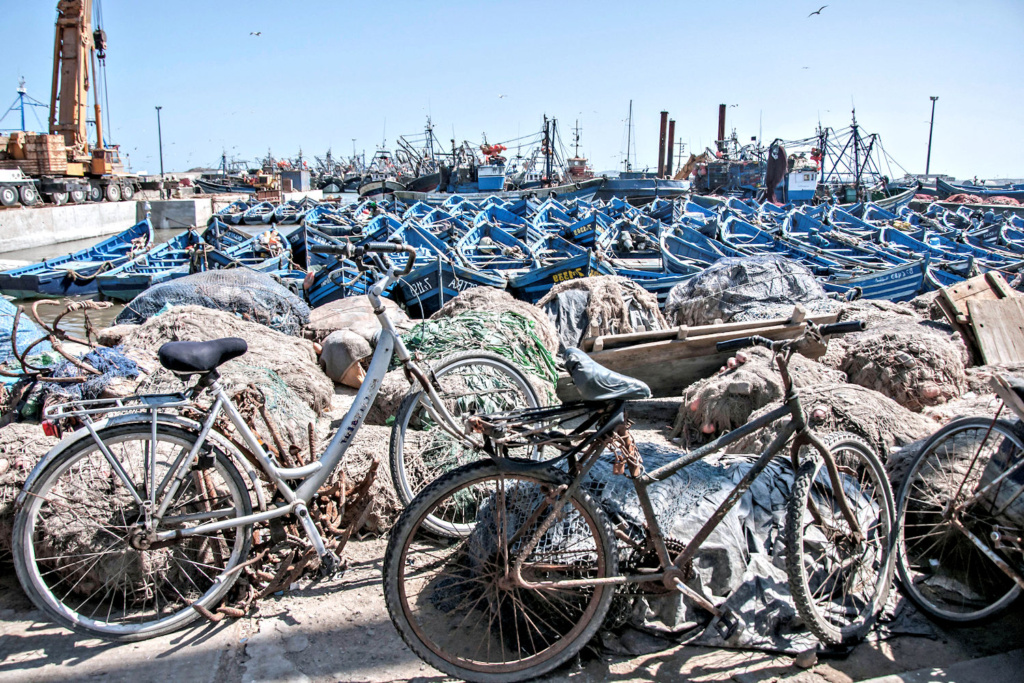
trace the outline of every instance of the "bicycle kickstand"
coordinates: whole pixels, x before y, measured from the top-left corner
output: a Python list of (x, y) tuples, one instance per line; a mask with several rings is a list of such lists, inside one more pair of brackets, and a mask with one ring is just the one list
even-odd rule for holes
[(328, 578), (336, 573), (342, 566), (340, 558), (332, 551), (327, 549), (321, 536), (305, 505), (299, 504), (296, 508), (296, 514), (299, 519), (306, 534), (314, 548), (320, 560), (320, 567), (319, 571), (322, 578)]

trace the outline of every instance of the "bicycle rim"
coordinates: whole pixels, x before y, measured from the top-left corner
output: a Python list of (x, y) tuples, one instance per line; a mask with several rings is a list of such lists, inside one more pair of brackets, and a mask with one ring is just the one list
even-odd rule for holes
[[(480, 459), (483, 453), (466, 446), (435, 423), (428, 413), (425, 392), (420, 392), (407, 396), (400, 407), (392, 433), (391, 448), (392, 476), (399, 498), (407, 505), (418, 492), (442, 475), (460, 466)], [(536, 394), (526, 377), (501, 357), (489, 355), (465, 355), (444, 361), (436, 371), (438, 394), (450, 414), (457, 420), (470, 415), (502, 412), (540, 405)], [(438, 522), (433, 528), (438, 534), (458, 533), (458, 528)], [(513, 457), (536, 458), (536, 449), (520, 449), (508, 455)]]
[[(503, 474), (492, 463), (480, 462), (455, 470), (425, 490), (404, 513), (389, 544), (385, 568), (385, 583), (389, 612), (404, 639), (425, 661), (452, 675), (471, 680), (522, 680), (548, 672), (578, 652), (600, 628), (614, 593), (613, 585), (530, 589), (512, 584), (506, 577), (532, 535), (532, 531), (555, 512), (546, 497), (568, 478), (546, 472), (531, 475)], [(523, 577), (531, 582), (606, 577), (617, 573), (617, 558), (606, 518), (587, 495), (580, 492), (561, 507), (547, 532), (523, 561)], [(437, 540), (425, 523), (429, 515), (445, 518), (455, 511), (465, 520), (467, 497), (477, 500), (472, 524), (459, 537)]]
[[(909, 598), (931, 616), (944, 621), (959, 623), (977, 622), (994, 616), (1004, 610), (1020, 596), (1021, 590), (964, 532), (969, 532), (995, 554), (1020, 572), (1024, 567), (1020, 552), (1009, 547), (995, 548), (991, 540), (999, 524), (995, 506), (1002, 493), (998, 487), (981, 498), (974, 495), (1000, 468), (992, 459), (1008, 455), (1019, 457), (1024, 442), (1010, 423), (983, 418), (972, 418), (952, 423), (932, 437), (915, 460), (900, 491), (899, 506), (903, 527), (899, 567), (901, 585)], [(955, 517), (945, 513), (951, 507), (960, 508)]]
[(795, 479), (787, 521), (788, 570), (791, 590), (799, 613), (816, 637), (827, 644), (849, 643), (860, 639), (867, 633), (888, 596), (893, 570), (893, 502), (884, 468), (868, 445), (853, 435), (837, 434), (824, 439), (839, 468), (844, 494), (861, 530), (862, 538), (855, 537), (840, 507), (824, 462), (819, 456), (805, 461)]
[[(199, 616), (192, 604), (208, 605), (223, 597), (235, 578), (224, 574), (248, 553), (250, 527), (234, 528), (180, 539), (158, 548), (140, 551), (130, 543), (131, 534), (143, 517), (140, 506), (90, 437), (76, 443), (37, 479), (15, 521), (15, 556), (17, 573), (27, 594), (43, 610), (68, 627), (111, 639), (134, 640), (174, 631)], [(158, 531), (191, 527), (207, 519), (222, 519), (251, 513), (250, 501), (240, 474), (226, 455), (212, 450), (213, 459), (188, 474), (165, 515), (172, 523), (158, 527)], [(100, 431), (100, 437), (145, 501), (152, 480), (164, 486), (173, 463), (194, 445), (194, 434), (161, 426), (155, 451), (156, 479), (150, 469), (150, 432), (135, 425)]]

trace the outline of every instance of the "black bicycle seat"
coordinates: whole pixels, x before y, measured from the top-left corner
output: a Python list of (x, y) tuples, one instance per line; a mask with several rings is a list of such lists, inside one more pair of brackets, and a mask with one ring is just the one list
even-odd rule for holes
[(577, 389), (585, 401), (635, 400), (649, 398), (652, 392), (644, 382), (605, 368), (590, 358), (580, 349), (570, 348), (565, 351), (566, 366)]
[(185, 341), (164, 343), (157, 352), (161, 365), (172, 372), (189, 374), (210, 372), (222, 364), (247, 353), (247, 345), (244, 339), (238, 338), (223, 338), (204, 342), (195, 342)]

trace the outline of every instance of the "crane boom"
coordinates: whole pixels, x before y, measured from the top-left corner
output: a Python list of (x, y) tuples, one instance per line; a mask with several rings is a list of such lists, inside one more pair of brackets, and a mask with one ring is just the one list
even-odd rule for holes
[[(87, 128), (88, 95), (91, 88), (90, 63), (95, 46), (92, 29), (92, 0), (58, 0), (50, 110), (50, 133), (63, 135), (69, 155), (77, 159), (88, 158), (90, 149)], [(98, 138), (98, 146), (102, 147), (102, 138)], [(98, 97), (95, 105), (99, 108)]]

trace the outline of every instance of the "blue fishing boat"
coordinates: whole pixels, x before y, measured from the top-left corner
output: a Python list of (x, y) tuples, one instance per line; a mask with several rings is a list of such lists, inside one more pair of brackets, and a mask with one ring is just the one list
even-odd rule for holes
[(58, 297), (95, 294), (98, 288), (96, 276), (117, 268), (152, 246), (153, 240), (152, 226), (148, 217), (142, 221), (122, 232), (103, 240), (92, 246), (67, 255), (12, 269), (0, 273), (0, 292), (15, 298)]
[(670, 274), (692, 274), (695, 269), (703, 269), (724, 257), (724, 254), (707, 249), (702, 246), (683, 239), (676, 234), (664, 232), (660, 240), (660, 248), (665, 271)]
[(612, 275), (615, 271), (608, 262), (593, 252), (571, 243), (556, 235), (548, 235), (530, 245), (531, 249), (541, 266), (509, 278), (508, 288), (516, 297), (535, 304), (556, 284), (569, 280), (597, 275)]
[(420, 317), (427, 318), (460, 293), (477, 286), (488, 286), (504, 289), (507, 281), (504, 275), (459, 264), (450, 247), (425, 230), (415, 225), (406, 225), (399, 234), (404, 244), (416, 248), (418, 254), (415, 269), (400, 280), (392, 296), (402, 301), (408, 310), (418, 313)]
[(282, 203), (274, 209), (274, 213), (273, 222), (283, 225), (287, 225), (300, 223), (308, 209), (302, 203), (293, 201), (290, 201)]
[(455, 250), (463, 264), (481, 270), (512, 270), (527, 269), (538, 264), (527, 244), (494, 224), (482, 223), (466, 232), (455, 244)]
[(270, 223), (274, 216), (275, 212), (275, 206), (269, 202), (264, 201), (253, 205), (243, 214), (242, 221), (248, 225), (260, 225)]
[(858, 291), (860, 298), (875, 299), (883, 299), (898, 302), (910, 300), (925, 290), (925, 274), (928, 261), (924, 259), (883, 271), (850, 277), (838, 276), (818, 278), (825, 290), (846, 296)]
[(130, 301), (147, 289), (154, 285), (204, 270), (204, 256), (207, 251), (199, 234), (189, 229), (149, 251), (108, 271), (96, 276), (99, 293), (105, 298), (116, 301)]
[(214, 214), (214, 218), (233, 225), (238, 225), (242, 224), (244, 215), (249, 209), (251, 205), (248, 201), (236, 200)]

